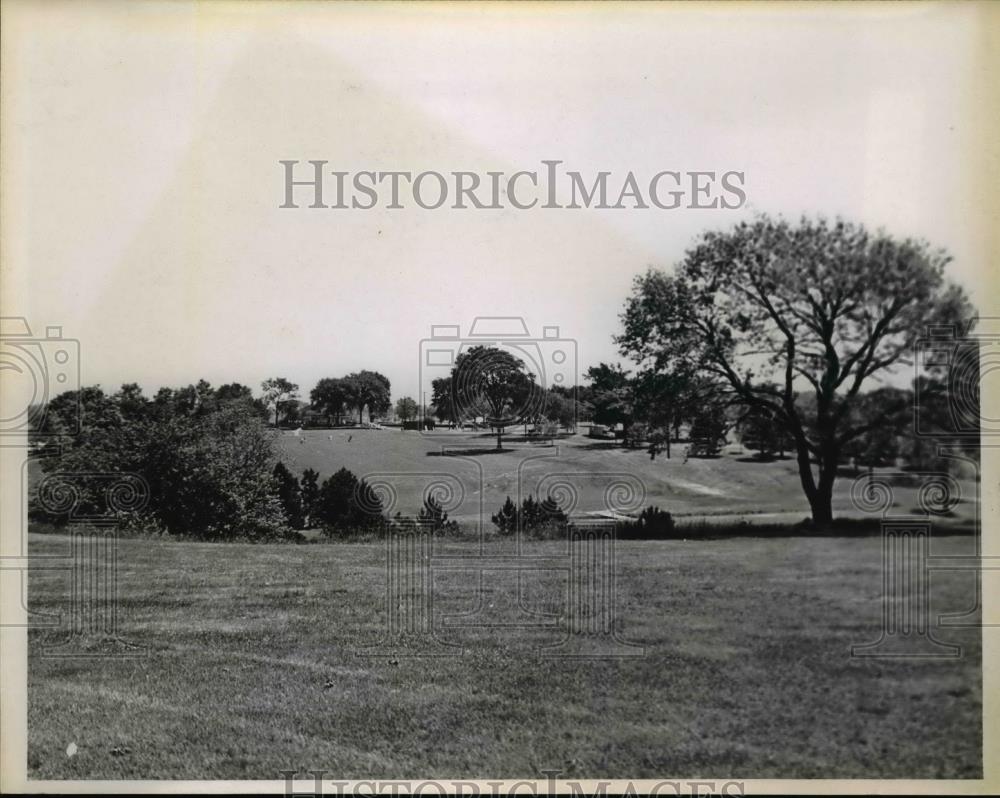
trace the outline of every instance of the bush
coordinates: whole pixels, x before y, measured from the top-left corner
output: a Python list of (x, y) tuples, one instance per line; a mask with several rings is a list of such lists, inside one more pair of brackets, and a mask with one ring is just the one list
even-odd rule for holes
[(497, 514), (491, 516), (501, 535), (509, 535), (520, 529), (522, 534), (534, 537), (557, 537), (565, 534), (568, 523), (567, 517), (554, 499), (550, 496), (543, 501), (538, 501), (530, 495), (523, 500), (520, 509), (515, 505), (509, 496)]
[(313, 524), (319, 493), (319, 474), (315, 470), (307, 468), (302, 475), (300, 483), (300, 492), (302, 504), (302, 510), (304, 518), (304, 526), (312, 526)]
[(505, 502), (499, 511), (492, 516), (491, 520), (497, 527), (501, 535), (507, 535), (512, 534), (517, 530), (518, 524), (518, 509), (508, 495)]
[[(135, 474), (148, 486), (148, 503), (115, 520), (126, 521), (132, 530), (144, 525), (151, 529), (212, 540), (289, 538), (291, 534), (273, 473), (273, 442), (251, 400), (223, 398), (206, 383), (179, 390), (162, 389), (153, 402), (143, 399), (137, 386), (125, 386), (119, 394), (107, 396), (97, 387), (59, 396), (67, 407), (80, 400), (87, 425), (77, 434), (67, 434), (59, 440), (60, 449), (47, 445), (42, 465), (45, 472), (67, 474), (81, 498), (77, 505), (61, 514), (35, 497), (31, 505), (32, 515), (60, 525), (87, 514), (105, 515), (113, 511), (103, 493), (109, 476)], [(38, 432), (61, 434), (59, 403)]]
[(447, 514), (443, 509), (438, 501), (432, 496), (428, 496), (424, 501), (424, 505), (418, 515), (418, 521), (429, 526), (434, 532), (453, 533), (458, 531), (458, 526), (457, 522), (449, 520)]
[(305, 528), (305, 521), (303, 505), (302, 492), (299, 482), (281, 461), (277, 461), (273, 473), (277, 486), (277, 493), (289, 523), (292, 528), (297, 530)]
[(618, 526), (618, 536), (623, 539), (669, 539), (675, 537), (675, 524), (670, 513), (662, 510), (654, 505), (645, 508), (636, 520), (622, 523)]
[(315, 506), (316, 518), (327, 536), (348, 536), (352, 534), (375, 531), (383, 528), (386, 523), (380, 498), (364, 480), (360, 480), (346, 468), (342, 468), (322, 483)]

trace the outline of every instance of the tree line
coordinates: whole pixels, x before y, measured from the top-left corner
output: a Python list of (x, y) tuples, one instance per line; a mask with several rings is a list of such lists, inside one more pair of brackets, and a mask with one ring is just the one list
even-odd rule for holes
[[(522, 423), (570, 428), (583, 410), (598, 423), (623, 425), (627, 443), (650, 442), (652, 456), (678, 439), (681, 426), (687, 424), (691, 441), (710, 455), (732, 426), (763, 454), (791, 452), (815, 524), (831, 522), (833, 486), (845, 458), (880, 464), (893, 456), (934, 459), (940, 441), (956, 442), (974, 456), (979, 420), (979, 351), (976, 342), (960, 336), (974, 310), (964, 292), (944, 275), (950, 257), (921, 240), (895, 238), (848, 222), (803, 219), (795, 224), (762, 216), (726, 231), (704, 233), (670, 273), (652, 269), (637, 277), (621, 315), (622, 329), (614, 339), (635, 370), (601, 363), (587, 371), (589, 386), (544, 386), (519, 358), (497, 347), (475, 346), (459, 354), (450, 375), (433, 381), (433, 415), (449, 424), (481, 419), (495, 430), (499, 449), (506, 429)], [(162, 388), (149, 400), (134, 383), (109, 396), (95, 386), (54, 397), (31, 435), (46, 468), (83, 473), (131, 471), (150, 482), (152, 523), (210, 538), (283, 536), (293, 525), (278, 488), (291, 485), (275, 467), (276, 459), (264, 424), (288, 422), (298, 411), (298, 385), (278, 376), (264, 381), (260, 399), (238, 382), (214, 388), (205, 381), (178, 389)], [(390, 381), (376, 371), (360, 371), (338, 378), (322, 378), (310, 392), (311, 409), (333, 424), (354, 413), (378, 416), (390, 410)], [(906, 390), (878, 382), (911, 357), (929, 327), (956, 331), (937, 345), (951, 355), (928, 362)], [(416, 416), (417, 402), (405, 396), (396, 404), (400, 417)], [(345, 495), (348, 476), (342, 473), (326, 495)], [(84, 412), (79, 431), (74, 428), (76, 404)], [(99, 501), (96, 485), (82, 501)], [(347, 508), (344, 523), (361, 523)], [(919, 435), (914, 427), (915, 409), (921, 412)]]

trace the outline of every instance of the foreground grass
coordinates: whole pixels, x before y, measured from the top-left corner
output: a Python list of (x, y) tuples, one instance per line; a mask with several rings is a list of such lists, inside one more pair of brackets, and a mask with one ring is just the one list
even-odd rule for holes
[[(849, 657), (850, 646), (877, 639), (881, 609), (880, 540), (876, 538), (799, 538), (619, 543), (618, 612), (623, 636), (646, 646), (642, 658), (591, 660), (542, 657), (536, 647), (558, 640), (558, 632), (501, 626), (519, 619), (513, 573), (485, 573), (482, 609), (492, 626), (446, 631), (447, 640), (465, 647), (439, 659), (361, 656), (385, 635), (385, 551), (379, 543), (314, 546), (220, 545), (153, 540), (122, 540), (119, 551), (119, 625), (122, 638), (147, 648), (148, 656), (132, 659), (55, 659), (41, 654), (61, 633), (31, 631), (29, 671), (29, 775), (36, 778), (279, 778), (281, 769), (323, 768), (334, 777), (539, 777), (544, 770), (559, 770), (567, 777), (977, 777), (981, 775), (981, 672), (978, 630), (941, 629), (939, 637), (964, 646), (958, 660), (862, 660)], [(444, 575), (434, 587), (438, 615), (473, 611), (478, 573)], [(974, 600), (973, 576), (950, 571), (932, 577), (934, 613), (966, 609)], [(68, 612), (68, 574), (32, 574), (29, 597), (33, 611)], [(530, 609), (559, 613), (563, 587), (557, 575), (538, 572), (523, 579)], [(32, 535), (31, 554), (66, 554), (68, 537)], [(970, 553), (971, 537), (935, 539), (933, 553)], [(566, 544), (531, 543), (527, 554), (559, 553)], [(84, 645), (99, 649), (103, 640), (91, 634)]]

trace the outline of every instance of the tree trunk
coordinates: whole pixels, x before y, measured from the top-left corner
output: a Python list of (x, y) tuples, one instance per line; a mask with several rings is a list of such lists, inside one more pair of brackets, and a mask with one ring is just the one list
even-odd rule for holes
[(818, 526), (830, 524), (833, 520), (832, 505), (832, 497), (833, 479), (825, 479), (821, 477), (814, 496), (810, 499), (810, 503), (813, 523)]
[(839, 455), (839, 451), (832, 444), (825, 444), (820, 451), (818, 480), (813, 474), (808, 449), (801, 445), (797, 446), (800, 478), (810, 506), (813, 524), (817, 526), (829, 525), (833, 520), (832, 501), (833, 488), (836, 478)]
[(497, 451), (502, 450), (502, 441), (501, 443), (502, 429), (504, 429), (500, 426), (497, 426)]

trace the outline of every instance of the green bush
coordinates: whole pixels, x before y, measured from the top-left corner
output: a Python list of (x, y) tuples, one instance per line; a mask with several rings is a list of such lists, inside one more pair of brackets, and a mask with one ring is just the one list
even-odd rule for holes
[(671, 514), (655, 506), (645, 508), (635, 521), (624, 522), (618, 525), (618, 536), (623, 539), (669, 539), (675, 537), (675, 524)]
[(325, 534), (330, 537), (344, 537), (359, 533), (375, 531), (384, 528), (386, 523), (381, 500), (375, 492), (364, 480), (360, 480), (346, 468), (342, 468), (322, 483), (315, 506), (316, 520), (323, 528)]

